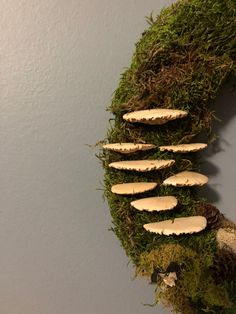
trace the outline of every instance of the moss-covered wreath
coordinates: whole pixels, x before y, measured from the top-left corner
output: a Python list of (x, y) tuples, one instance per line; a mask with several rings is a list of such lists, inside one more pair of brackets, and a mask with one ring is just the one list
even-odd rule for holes
[[(212, 104), (226, 80), (234, 78), (236, 66), (236, 0), (182, 0), (163, 10), (157, 18), (148, 17), (150, 26), (142, 35), (141, 40), (137, 43), (130, 67), (124, 72), (109, 108), (114, 117), (104, 143), (135, 143), (156, 145), (150, 150), (141, 150), (139, 144), (138, 151), (129, 154), (110, 149), (105, 146), (99, 155), (105, 170), (105, 194), (110, 207), (113, 225), (112, 229), (120, 240), (123, 247), (135, 266), (137, 276), (147, 276), (156, 286), (156, 300), (172, 307), (175, 313), (236, 313), (236, 236), (235, 225), (224, 217), (219, 210), (198, 195), (198, 187), (169, 185), (162, 184), (165, 180), (182, 171), (201, 172), (198, 153), (192, 152), (184, 153), (161, 150), (160, 146), (185, 144), (198, 142), (200, 135), (203, 142), (210, 144), (213, 139), (211, 129), (215, 116)], [(188, 216), (206, 217), (207, 227), (200, 232), (176, 234), (172, 232), (165, 236), (162, 232), (148, 232), (143, 226), (150, 223), (163, 221)], [(133, 124), (134, 120), (124, 120), (124, 114), (137, 111), (162, 108), (186, 111), (188, 116), (167, 122), (146, 124), (144, 120)], [(111, 163), (126, 160), (176, 160), (173, 166), (164, 169), (145, 172), (116, 169)], [(131, 205), (132, 201), (142, 198), (172, 196), (178, 200), (178, 205), (172, 210), (150, 211), (138, 210)], [(142, 194), (120, 195), (110, 189), (118, 184), (134, 182), (156, 182), (157, 187)], [(145, 121), (155, 119), (155, 115)]]

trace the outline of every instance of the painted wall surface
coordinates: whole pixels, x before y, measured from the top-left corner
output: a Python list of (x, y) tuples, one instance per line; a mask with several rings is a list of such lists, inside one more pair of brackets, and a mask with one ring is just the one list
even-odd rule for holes
[[(66, 0), (2, 0), (0, 4), (0, 72), (0, 215), (0, 314), (122, 314), (169, 313), (159, 308), (144, 307), (141, 303), (152, 303), (154, 288), (142, 280), (131, 281), (134, 273), (116, 237), (108, 230), (111, 224), (107, 204), (102, 201), (102, 181), (103, 172), (93, 150), (85, 144), (93, 144), (105, 136), (109, 115), (105, 110), (117, 85), (121, 73), (130, 62), (135, 43), (146, 26), (144, 17), (152, 11), (156, 13), (173, 1), (169, 0), (111, 0)], [(228, 86), (217, 101), (218, 114), (226, 119), (219, 128), (221, 149), (214, 157), (207, 153), (206, 172), (210, 174), (212, 179), (207, 193), (232, 219), (236, 220), (236, 209), (234, 197), (236, 170), (234, 163), (236, 152), (235, 139), (236, 125), (234, 100), (236, 95)]]

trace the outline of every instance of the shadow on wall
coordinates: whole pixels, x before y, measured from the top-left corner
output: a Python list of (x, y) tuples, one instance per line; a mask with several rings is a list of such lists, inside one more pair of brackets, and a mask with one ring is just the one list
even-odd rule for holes
[[(229, 142), (225, 136), (225, 131), (226, 127), (230, 124), (236, 115), (236, 93), (235, 78), (231, 78), (224, 86), (212, 106), (216, 116), (220, 121), (215, 121), (213, 128), (213, 133), (216, 133), (217, 139), (210, 145), (207, 150), (201, 153), (202, 162), (201, 169), (202, 172), (212, 178), (222, 172), (223, 167), (222, 163), (219, 167), (211, 161), (216, 154), (226, 152), (227, 148), (231, 147), (232, 143)], [(217, 184), (206, 185), (204, 189), (200, 189), (199, 194), (207, 199), (210, 203), (215, 203), (221, 200), (221, 196), (217, 192), (215, 188), (221, 183), (215, 183)]]

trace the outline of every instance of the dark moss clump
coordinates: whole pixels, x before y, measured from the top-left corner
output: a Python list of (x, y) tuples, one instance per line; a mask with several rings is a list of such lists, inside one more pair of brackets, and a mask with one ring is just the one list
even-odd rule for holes
[[(211, 127), (215, 118), (213, 102), (225, 81), (235, 74), (236, 45), (236, 0), (182, 0), (162, 11), (156, 19), (151, 16), (148, 20), (150, 27), (142, 34), (142, 38), (136, 45), (136, 50), (133, 56), (131, 65), (123, 74), (109, 109), (113, 113), (114, 117), (108, 132), (106, 142), (134, 142), (151, 143), (158, 146), (192, 142), (197, 141), (199, 135), (210, 143), (212, 139)], [(126, 156), (113, 152), (103, 151), (99, 156), (103, 163), (105, 171), (105, 195), (110, 206), (113, 223), (112, 229), (120, 240), (128, 255), (136, 266), (140, 267), (140, 260), (143, 255), (158, 251), (164, 245), (182, 246), (186, 252), (191, 252), (195, 255), (191, 276), (198, 276), (197, 280), (203, 283), (191, 288), (192, 282), (183, 276), (181, 283), (162, 298), (173, 304), (175, 311), (187, 313), (186, 307), (184, 312), (184, 304), (197, 313), (209, 312), (214, 313), (230, 313), (228, 308), (235, 303), (232, 292), (236, 285), (234, 281), (223, 278), (220, 283), (214, 281), (211, 272), (211, 263), (217, 255), (217, 247), (215, 237), (216, 229), (219, 224), (211, 224), (211, 227), (198, 234), (189, 236), (185, 235), (177, 237), (173, 236), (165, 237), (145, 232), (142, 225), (149, 222), (197, 214), (200, 205), (206, 201), (199, 198), (196, 188), (179, 188), (159, 186), (156, 190), (145, 194), (145, 197), (159, 195), (175, 195), (179, 200), (178, 210), (162, 213), (137, 212), (129, 204), (135, 198), (117, 196), (111, 193), (110, 189), (112, 185), (123, 182), (146, 181), (150, 180), (160, 183), (167, 177), (177, 172), (185, 170), (200, 170), (199, 157), (195, 153), (183, 155), (161, 152), (157, 149), (152, 151), (136, 153)], [(141, 124), (131, 124), (122, 119), (123, 114), (130, 111), (151, 108), (172, 108), (186, 110), (190, 113), (187, 118), (176, 120), (160, 126), (148, 126)], [(176, 161), (175, 166), (158, 172), (142, 173), (120, 171), (109, 168), (108, 164), (113, 161), (128, 159), (168, 159), (173, 157)], [(209, 279), (203, 278), (199, 270), (200, 265), (204, 265), (204, 271), (209, 272)], [(180, 304), (175, 306), (176, 299), (175, 295), (182, 295)], [(216, 218), (208, 215), (211, 222), (215, 222)], [(225, 219), (219, 214), (220, 220)]]

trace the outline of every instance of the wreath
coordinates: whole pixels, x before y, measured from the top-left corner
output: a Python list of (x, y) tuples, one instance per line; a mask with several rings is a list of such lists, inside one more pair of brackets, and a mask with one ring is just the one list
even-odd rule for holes
[(211, 145), (215, 137), (212, 133), (212, 126), (215, 119), (214, 100), (227, 80), (235, 80), (236, 42), (236, 0), (182, 0), (161, 11), (158, 17), (148, 16), (149, 28), (144, 31), (133, 56), (131, 64), (122, 75), (119, 85), (114, 94), (109, 110), (113, 115), (106, 138), (99, 156), (105, 170), (104, 181), (105, 189), (104, 193), (108, 201), (112, 218), (112, 228), (135, 267), (137, 276), (145, 276), (155, 287), (156, 301), (171, 307), (175, 313), (236, 313), (236, 226), (223, 215), (219, 210), (199, 194), (199, 189), (203, 189), (209, 178), (201, 171), (201, 161), (199, 152)]

